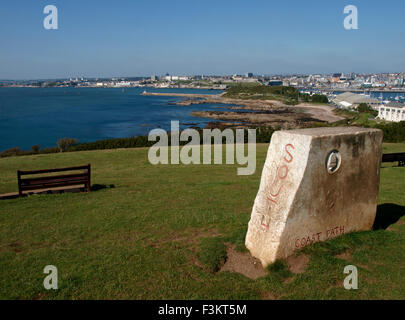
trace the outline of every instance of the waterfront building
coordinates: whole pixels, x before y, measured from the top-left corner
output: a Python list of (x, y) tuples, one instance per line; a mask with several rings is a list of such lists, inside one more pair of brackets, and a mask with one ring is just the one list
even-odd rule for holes
[(283, 81), (279, 80), (270, 80), (268, 83), (269, 86), (281, 86), (283, 85)]
[(234, 74), (232, 77), (233, 80), (236, 81), (242, 81), (243, 79), (244, 78), (240, 75)]
[(116, 87), (130, 87), (131, 85), (132, 84), (128, 81), (127, 81), (121, 80), (123, 81), (117, 82), (113, 85)]
[(336, 96), (336, 98), (332, 100), (333, 104), (340, 108), (349, 109), (356, 109), (359, 105), (363, 103), (367, 104), (373, 108), (377, 110), (381, 102), (377, 99), (371, 98), (363, 94), (357, 94), (350, 92), (346, 92), (344, 93)]
[(404, 103), (396, 102), (391, 102), (385, 105), (380, 105), (378, 108), (379, 113), (377, 118), (382, 119), (388, 121), (396, 122), (405, 121), (405, 105)]
[(341, 77), (343, 74), (341, 73), (336, 73), (332, 75), (332, 77), (331, 82), (339, 82)]

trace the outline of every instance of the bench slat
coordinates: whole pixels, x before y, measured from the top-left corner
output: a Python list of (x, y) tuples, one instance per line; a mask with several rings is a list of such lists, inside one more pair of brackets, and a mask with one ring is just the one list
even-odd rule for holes
[[(90, 191), (91, 181), (90, 173), (91, 171), (91, 167), (89, 163), (88, 165), (84, 166), (69, 167), (52, 169), (37, 170), (23, 171), (19, 170), (17, 171), (19, 192), (19, 196), (23, 196), (23, 191), (27, 192), (37, 190), (46, 190), (54, 188), (72, 186), (82, 186), (88, 191)], [(28, 178), (20, 178), (24, 175), (29, 175), (49, 173), (58, 172), (75, 171), (76, 170), (83, 170), (82, 172), (69, 174)]]
[(18, 170), (19, 174), (22, 175), (36, 174), (47, 173), (60, 172), (67, 171), (82, 170), (89, 169), (89, 165), (85, 165), (87, 166), (68, 167), (64, 168), (48, 169), (40, 170), (24, 171)]
[(59, 187), (77, 185), (83, 185), (84, 188), (86, 184), (86, 181), (78, 182), (80, 181), (73, 181), (71, 182), (61, 182), (50, 185), (50, 184), (43, 186), (45, 185), (41, 185), (31, 186), (27, 187), (21, 186), (20, 190), (22, 191), (26, 191), (44, 189), (49, 189)]
[(87, 178), (74, 178), (76, 179), (56, 180), (49, 180), (45, 182), (27, 183), (21, 183), (21, 187), (26, 188), (28, 188), (38, 186), (45, 186), (45, 187), (54, 185), (55, 184), (65, 183), (72, 182), (76, 182), (80, 183), (87, 182)]
[(61, 180), (65, 179), (67, 180), (77, 178), (87, 178), (87, 173), (82, 173), (80, 174), (63, 175), (53, 176), (49, 176), (34, 178), (24, 178), (20, 179), (21, 183), (31, 183), (42, 182), (46, 183), (46, 181), (51, 180)]

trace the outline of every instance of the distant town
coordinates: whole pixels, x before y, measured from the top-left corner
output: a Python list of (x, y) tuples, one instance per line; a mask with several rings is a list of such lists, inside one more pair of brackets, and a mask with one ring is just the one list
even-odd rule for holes
[[(154, 75), (150, 77), (124, 77), (102, 78), (89, 78), (79, 77), (67, 79), (29, 80), (0, 80), (0, 87), (23, 87), (40, 88), (55, 87), (122, 88), (122, 90), (133, 87), (158, 88), (183, 88), (194, 89), (225, 90), (231, 86), (239, 84), (249, 85), (282, 86), (293, 87), (309, 96), (318, 95), (326, 95), (329, 104), (340, 109), (356, 110), (359, 105), (367, 105), (378, 112), (378, 119), (393, 122), (405, 121), (405, 73), (363, 74), (349, 73), (351, 74), (337, 73), (324, 75), (320, 74), (306, 75), (277, 75), (269, 76), (263, 75), (259, 76), (252, 73), (247, 73), (243, 75), (213, 76), (197, 75), (193, 76), (177, 75)], [(390, 100), (384, 99), (383, 93), (395, 93), (396, 97)], [(378, 92), (380, 97), (372, 96), (370, 92)]]
[(217, 76), (194, 75), (196, 76), (174, 75), (154, 75), (150, 77), (124, 77), (102, 78), (89, 78), (79, 77), (67, 79), (25, 80), (0, 80), (0, 86), (23, 87), (85, 87), (108, 88), (143, 87), (166, 88), (176, 88), (215, 89), (224, 90), (230, 85), (240, 83), (260, 83), (265, 85), (274, 86), (282, 85), (295, 87), (299, 89), (306, 89), (320, 92), (341, 91), (392, 91), (405, 92), (405, 73), (363, 74), (350, 73), (350, 74), (339, 73), (322, 75), (323, 74), (299, 75), (274, 75), (270, 76), (262, 75), (255, 75), (252, 73), (247, 73), (243, 75)]

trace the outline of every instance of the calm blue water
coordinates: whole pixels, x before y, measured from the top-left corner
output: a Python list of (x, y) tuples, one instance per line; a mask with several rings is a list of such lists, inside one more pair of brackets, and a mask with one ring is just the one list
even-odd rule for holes
[[(381, 100), (381, 97), (384, 102), (385, 100), (394, 101), (405, 102), (405, 92), (371, 92), (369, 93), (370, 97)], [(340, 94), (346, 92), (344, 91), (335, 91), (334, 94)], [(360, 94), (359, 92), (355, 92), (353, 93)]]
[(391, 92), (385, 92), (381, 94), (382, 93), (376, 92), (371, 92), (370, 95), (372, 98), (381, 99), (381, 96), (383, 100), (405, 102), (405, 93), (403, 92), (399, 93)]
[[(171, 97), (157, 97), (140, 95), (145, 88), (126, 88), (124, 92), (118, 88), (9, 88), (0, 88), (0, 151), (14, 147), (29, 150), (38, 143), (42, 148), (56, 146), (57, 139), (65, 137), (75, 138), (82, 142), (88, 142), (102, 139), (128, 137), (139, 135), (146, 135), (154, 128), (160, 127), (170, 131), (170, 120), (177, 120), (181, 123), (192, 123), (203, 128), (211, 119), (203, 119), (190, 116), (190, 112), (198, 110), (217, 110), (218, 105), (208, 104), (185, 107), (168, 104), (172, 102), (181, 100), (183, 98)], [(212, 90), (172, 89), (156, 89), (146, 88), (147, 92), (174, 92), (212, 94), (220, 92)]]

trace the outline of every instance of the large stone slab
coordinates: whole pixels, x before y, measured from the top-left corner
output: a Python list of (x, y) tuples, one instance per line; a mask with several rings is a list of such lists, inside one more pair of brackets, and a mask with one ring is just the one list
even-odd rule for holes
[(273, 134), (262, 174), (259, 190), (253, 208), (245, 243), (253, 256), (261, 260), (263, 266), (290, 255), (296, 250), (319, 241), (324, 241), (349, 232), (371, 229), (375, 219), (377, 203), (383, 134), (381, 130), (352, 127), (339, 127), (335, 128), (322, 128), (279, 131)]

